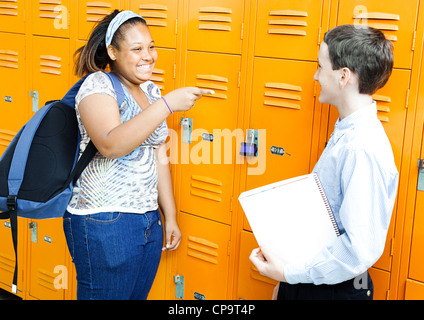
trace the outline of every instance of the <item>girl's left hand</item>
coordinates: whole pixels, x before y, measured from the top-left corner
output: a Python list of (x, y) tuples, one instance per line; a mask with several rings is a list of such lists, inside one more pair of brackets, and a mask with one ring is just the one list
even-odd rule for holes
[(165, 220), (165, 228), (166, 240), (165, 245), (162, 249), (162, 251), (172, 251), (177, 249), (181, 241), (182, 235), (177, 223), (178, 222), (166, 222)]

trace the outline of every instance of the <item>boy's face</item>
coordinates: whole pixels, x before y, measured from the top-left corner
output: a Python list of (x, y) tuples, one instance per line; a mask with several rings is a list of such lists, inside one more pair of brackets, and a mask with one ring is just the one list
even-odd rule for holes
[(331, 61), (330, 59), (328, 46), (324, 41), (320, 47), (318, 58), (319, 67), (314, 76), (314, 80), (318, 81), (321, 87), (321, 93), (320, 91), (319, 101), (324, 104), (328, 104), (337, 105), (337, 100), (339, 95), (340, 83), (340, 70), (333, 70)]

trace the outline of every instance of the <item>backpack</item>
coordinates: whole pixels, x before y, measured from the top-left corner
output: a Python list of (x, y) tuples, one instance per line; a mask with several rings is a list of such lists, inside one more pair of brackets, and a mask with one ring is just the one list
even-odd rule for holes
[[(28, 122), (24, 125), (11, 142), (0, 159), (0, 219), (10, 219), (12, 237), (15, 253), (15, 268), (12, 287), (12, 292), (17, 293), (17, 216), (34, 219), (43, 219), (63, 217), (71, 197), (73, 185), (98, 150), (91, 141), (88, 145), (79, 159), (79, 147), (81, 138), (79, 132), (75, 108), (75, 98), (82, 84), (88, 75), (86, 75), (73, 86), (61, 100), (47, 102), (44, 107), (38, 110)], [(117, 98), (119, 107), (124, 102), (124, 94), (122, 86), (116, 76), (110, 73), (106, 73), (112, 82)]]

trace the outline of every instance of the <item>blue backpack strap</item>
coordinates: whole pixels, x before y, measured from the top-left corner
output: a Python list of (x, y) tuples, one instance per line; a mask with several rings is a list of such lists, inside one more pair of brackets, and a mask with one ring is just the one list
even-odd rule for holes
[[(82, 84), (85, 81), (86, 77), (90, 74), (87, 74), (76, 83), (74, 85), (66, 94), (62, 99), (61, 102), (70, 107), (74, 108), (75, 104), (75, 98)], [(121, 84), (119, 80), (114, 74), (105, 72), (106, 75), (108, 76), (112, 83), (115, 93), (116, 93), (118, 106), (121, 106), (125, 98), (125, 95)]]
[(106, 73), (109, 77), (111, 81), (117, 97), (117, 103), (119, 107), (121, 106), (124, 101), (125, 97), (124, 91), (122, 85), (117, 77), (112, 73)]

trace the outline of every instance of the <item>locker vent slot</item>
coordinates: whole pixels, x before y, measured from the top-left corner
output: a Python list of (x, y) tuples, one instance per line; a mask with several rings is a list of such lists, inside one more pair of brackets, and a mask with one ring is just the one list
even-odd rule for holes
[(2, 0), (4, 1), (0, 1), (0, 15), (15, 16), (19, 15), (18, 14), (18, 9), (17, 0)]
[(196, 237), (188, 236), (188, 250), (187, 252), (189, 256), (208, 262), (214, 264), (218, 264), (218, 252), (219, 246), (216, 244), (204, 239)]
[(302, 36), (306, 36), (307, 32), (301, 29), (308, 26), (306, 19), (308, 17), (308, 13), (304, 11), (288, 10), (273, 10), (269, 12), (270, 19), (269, 20), (270, 29), (269, 27), (268, 32), (270, 34), (285, 35)]
[(38, 269), (37, 276), (37, 283), (42, 286), (48, 289), (56, 292), (57, 291), (54, 286), (54, 282), (55, 278), (57, 275), (49, 272), (43, 269)]
[(199, 29), (202, 30), (227, 31), (232, 31), (231, 25), (232, 19), (231, 20), (232, 9), (228, 8), (218, 7), (203, 7), (198, 10), (201, 14), (199, 17)]
[(10, 68), (14, 69), (18, 69), (19, 65), (18, 63), (19, 61), (18, 56), (18, 52), (13, 51), (9, 50), (1, 50), (0, 48), (0, 67)]
[(201, 176), (194, 175), (190, 178), (192, 179), (191, 186), (191, 194), (200, 197), (210, 200), (221, 202), (222, 200), (221, 196), (222, 192), (222, 182), (212, 178)]
[(89, 22), (97, 22), (104, 18), (104, 17), (112, 12), (111, 9), (112, 5), (110, 3), (104, 2), (97, 1), (93, 2), (88, 2), (86, 12), (87, 16), (86, 20)]
[(165, 89), (164, 85), (165, 77), (164, 79), (165, 74), (165, 70), (154, 68), (152, 73), (153, 73), (150, 80), (154, 82), (159, 88), (160, 90), (164, 90)]
[(369, 12), (358, 10), (358, 12), (354, 12), (353, 20), (355, 24), (364, 24), (377, 29), (381, 31), (385, 34), (386, 38), (394, 42), (398, 40), (396, 33), (399, 31), (399, 27), (396, 21), (400, 21), (400, 16), (397, 14), (386, 13), (376, 12)]
[(40, 5), (39, 9), (40, 13), (39, 16), (40, 18), (57, 19), (61, 19), (61, 12), (59, 11), (55, 11), (55, 9), (57, 5), (61, 5), (62, 3), (61, 1), (53, 0), (40, 0), (39, 3)]
[(17, 133), (7, 130), (0, 130), (0, 145), (3, 146), (7, 147), (13, 139), (16, 134)]
[(15, 265), (15, 261), (12, 257), (7, 255), (1, 254), (0, 257), (0, 269), (3, 270), (8, 271), (6, 272), (13, 273), (14, 271)]
[(154, 4), (143, 4), (138, 7), (141, 11), (139, 14), (145, 19), (148, 26), (166, 27), (168, 25), (167, 21), (168, 17), (167, 13), (168, 9), (168, 7), (164, 5)]
[(40, 55), (40, 72), (43, 73), (55, 75), (60, 75), (61, 73), (61, 68), (62, 66), (60, 62), (61, 62), (61, 58), (56, 56), (48, 55)]
[(387, 114), (391, 111), (390, 110), (389, 103), (391, 102), (391, 98), (387, 96), (379, 95), (375, 94), (374, 96), (373, 94), (373, 98), (377, 103), (377, 109), (378, 113), (377, 115), (378, 119), (382, 122), (389, 122), (389, 118)]
[(228, 99), (228, 97), (225, 93), (225, 91), (228, 91), (228, 87), (224, 84), (229, 82), (228, 78), (223, 77), (215, 75), (197, 75), (197, 79), (202, 81), (196, 83), (196, 87), (197, 86), (201, 88), (211, 89), (215, 91), (215, 94), (208, 94), (204, 95), (207, 96), (222, 99)]
[(266, 83), (264, 97), (265, 95), (264, 105), (279, 107), (298, 110), (300, 109), (300, 104), (297, 104), (302, 100), (299, 92), (303, 92), (301, 87), (288, 84), (284, 83)]
[(261, 275), (257, 269), (254, 265), (251, 265), (251, 270), (252, 272), (250, 274), (251, 278), (255, 279), (255, 280), (263, 282), (268, 284), (275, 285), (276, 283), (277, 282), (267, 277)]

